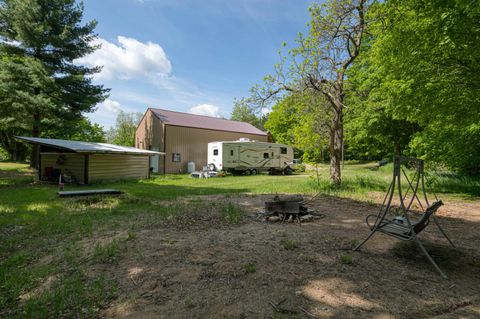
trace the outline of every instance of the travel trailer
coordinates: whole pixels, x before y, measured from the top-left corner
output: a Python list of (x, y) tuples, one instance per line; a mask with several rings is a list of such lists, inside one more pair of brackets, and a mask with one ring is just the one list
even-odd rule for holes
[(293, 168), (287, 163), (292, 163), (293, 159), (293, 150), (289, 145), (262, 142), (241, 138), (240, 140), (234, 141), (224, 141), (208, 143), (208, 165), (210, 170), (222, 170), (233, 173), (242, 173), (246, 175), (254, 175), (261, 171), (267, 171), (271, 174), (292, 174)]

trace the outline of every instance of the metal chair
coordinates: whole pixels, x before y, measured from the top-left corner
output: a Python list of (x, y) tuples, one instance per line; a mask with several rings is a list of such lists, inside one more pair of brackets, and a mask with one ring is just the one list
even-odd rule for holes
[[(440, 225), (435, 215), (436, 211), (443, 205), (443, 201), (439, 200), (434, 192), (435, 200), (431, 205), (428, 200), (425, 187), (424, 162), (423, 160), (408, 157), (396, 156), (394, 159), (394, 166), (393, 179), (385, 196), (378, 215), (367, 215), (366, 222), (370, 229), (370, 233), (367, 238), (354, 248), (355, 252), (364, 244), (378, 231), (402, 240), (412, 240), (416, 242), (425, 255), (442, 277), (447, 278), (445, 274), (438, 266), (422, 244), (417, 235), (423, 231), (429, 224), (432, 218), (440, 231), (452, 246), (455, 247)], [(417, 221), (413, 220), (412, 216), (415, 211), (411, 208), (415, 200), (418, 203), (423, 213)], [(409, 179), (408, 175), (405, 171), (405, 164), (411, 164), (415, 169), (413, 177)], [(400, 207), (395, 207), (392, 203), (397, 185)], [(403, 195), (402, 190), (402, 174), (408, 185), (407, 191)], [(391, 219), (386, 218), (387, 214), (396, 209), (398, 210), (395, 217)], [(406, 202), (407, 196), (410, 190), (412, 190), (411, 198)], [(424, 204), (418, 195), (419, 191), (423, 196)], [(371, 223), (371, 218), (375, 218), (375, 222)]]

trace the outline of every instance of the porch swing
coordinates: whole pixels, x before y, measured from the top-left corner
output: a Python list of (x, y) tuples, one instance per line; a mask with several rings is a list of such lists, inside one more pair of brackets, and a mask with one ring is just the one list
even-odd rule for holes
[[(378, 231), (401, 240), (409, 241), (411, 240), (415, 241), (427, 258), (444, 279), (448, 278), (429, 254), (419, 239), (418, 234), (422, 232), (429, 224), (432, 218), (439, 230), (448, 241), (452, 247), (455, 247), (440, 225), (435, 214), (438, 209), (443, 205), (443, 201), (439, 200), (434, 192), (435, 201), (431, 204), (428, 199), (425, 186), (424, 161), (419, 159), (408, 157), (396, 156), (394, 159), (394, 166), (393, 179), (385, 196), (381, 207), (377, 215), (368, 215), (365, 221), (370, 229), (370, 234), (358, 245), (353, 249), (356, 251), (363, 245)], [(418, 203), (418, 207), (421, 211), (420, 217), (416, 219), (412, 218), (414, 213), (419, 211), (413, 209), (412, 203)], [(394, 205), (393, 201), (396, 185), (398, 188), (399, 205)], [(402, 179), (407, 182), (408, 187), (405, 193), (402, 192)], [(409, 177), (405, 169), (413, 170), (413, 176)], [(396, 215), (390, 219), (386, 217), (388, 213)], [(410, 191), (413, 193), (409, 196)], [(419, 197), (419, 193), (423, 200)]]

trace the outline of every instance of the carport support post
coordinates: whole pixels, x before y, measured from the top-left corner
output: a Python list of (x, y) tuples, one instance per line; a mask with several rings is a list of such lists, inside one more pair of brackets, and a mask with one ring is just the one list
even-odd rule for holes
[(41, 146), (39, 146), (38, 157), (38, 162), (37, 160), (38, 166), (38, 178), (40, 182), (42, 180), (41, 163)]
[(86, 154), (84, 156), (84, 184), (88, 184), (88, 180), (89, 170), (88, 168), (89, 164), (89, 156), (90, 155)]

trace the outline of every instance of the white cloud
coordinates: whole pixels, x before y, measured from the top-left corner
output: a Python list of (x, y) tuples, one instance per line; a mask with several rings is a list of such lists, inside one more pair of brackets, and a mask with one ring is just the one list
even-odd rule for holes
[(102, 47), (91, 54), (76, 61), (78, 63), (90, 66), (103, 66), (102, 71), (96, 75), (96, 79), (112, 79), (116, 78), (123, 79), (127, 79), (139, 76), (145, 76), (153, 74), (162, 75), (168, 75), (171, 71), (171, 63), (162, 47), (156, 43), (150, 42), (143, 43), (133, 38), (118, 36), (118, 45), (101, 38), (97, 39), (94, 44), (100, 44)]
[(215, 117), (221, 117), (221, 115), (219, 111), (219, 107), (217, 106), (212, 105), (208, 104), (200, 104), (198, 105), (193, 107), (189, 109), (189, 113), (190, 113), (198, 115), (205, 115)]
[(94, 122), (99, 124), (103, 126), (107, 129), (114, 125), (118, 113), (122, 110), (128, 112), (132, 110), (126, 108), (116, 101), (114, 100), (108, 99), (103, 102), (99, 104), (97, 110), (92, 113), (88, 113), (85, 115)]
[(118, 102), (113, 100), (107, 99), (100, 105), (100, 108), (104, 108), (107, 111), (116, 113), (120, 111), (121, 109), (121, 104)]

